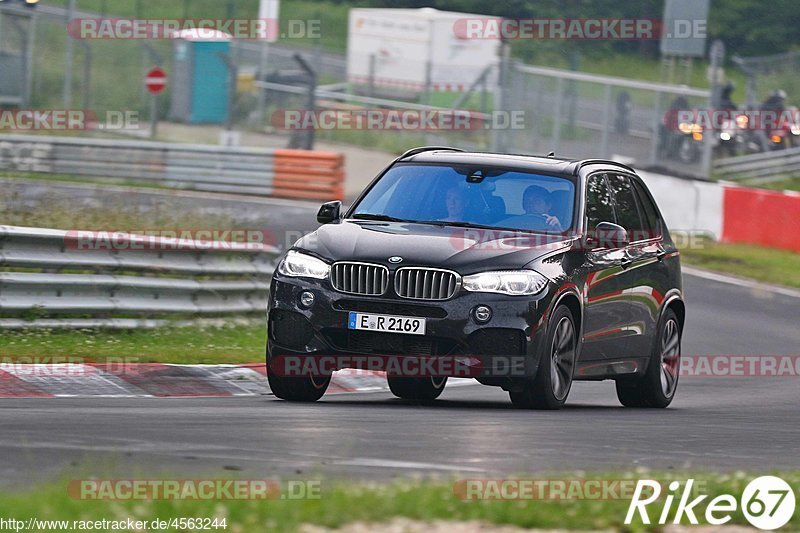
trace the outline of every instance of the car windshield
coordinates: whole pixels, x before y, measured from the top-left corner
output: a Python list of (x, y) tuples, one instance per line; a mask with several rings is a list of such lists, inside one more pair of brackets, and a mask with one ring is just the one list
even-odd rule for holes
[(375, 184), (352, 211), (351, 219), (420, 222), (459, 227), (479, 227), (549, 233), (564, 233), (572, 227), (575, 201), (574, 183), (566, 178), (488, 167), (466, 167), (443, 165), (396, 164)]

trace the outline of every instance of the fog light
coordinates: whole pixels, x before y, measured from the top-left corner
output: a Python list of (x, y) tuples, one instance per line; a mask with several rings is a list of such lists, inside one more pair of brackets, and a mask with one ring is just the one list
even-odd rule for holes
[(314, 294), (309, 291), (303, 291), (300, 295), (299, 301), (302, 307), (306, 308), (310, 308), (314, 304), (315, 298)]
[(482, 305), (478, 305), (473, 310), (473, 315), (476, 321), (480, 323), (486, 323), (491, 319), (492, 315), (492, 310), (488, 306)]

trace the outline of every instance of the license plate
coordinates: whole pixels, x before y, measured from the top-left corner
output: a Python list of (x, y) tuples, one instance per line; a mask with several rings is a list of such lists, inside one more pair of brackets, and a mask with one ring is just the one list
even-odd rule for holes
[(350, 312), (348, 320), (348, 329), (357, 330), (364, 330), (384, 332), (423, 335), (425, 334), (426, 320), (422, 318)]

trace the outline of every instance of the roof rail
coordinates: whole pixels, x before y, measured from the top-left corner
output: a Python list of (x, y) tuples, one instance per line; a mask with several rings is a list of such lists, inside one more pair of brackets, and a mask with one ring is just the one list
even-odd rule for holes
[(424, 152), (437, 150), (441, 150), (463, 152), (464, 150), (458, 148), (443, 146), (424, 146), (410, 149), (401, 155), (398, 159), (403, 159)]
[(633, 168), (627, 165), (614, 161), (602, 159), (587, 159), (579, 162), (575, 170), (577, 174), (577, 171), (581, 168), (593, 164), (606, 164), (615, 165), (621, 167), (630, 171), (634, 173), (636, 172)]

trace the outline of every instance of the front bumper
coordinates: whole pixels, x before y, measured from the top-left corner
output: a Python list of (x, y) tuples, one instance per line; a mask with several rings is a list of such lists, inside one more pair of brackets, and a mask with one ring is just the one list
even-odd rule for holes
[[(552, 285), (536, 297), (514, 297), (498, 294), (461, 291), (453, 298), (443, 301), (423, 301), (406, 299), (387, 295), (379, 297), (346, 294), (335, 290), (327, 279), (316, 279), (288, 277), (275, 273), (271, 285), (268, 314), (268, 357), (274, 362), (270, 367), (274, 371), (275, 361), (285, 356), (326, 358), (324, 365), (313, 365), (305, 368), (333, 370), (344, 368), (363, 368), (392, 371), (409, 366), (396, 364), (398, 359), (436, 359), (441, 364), (427, 367), (427, 371), (442, 375), (477, 378), (482, 383), (505, 386), (510, 378), (529, 378), (535, 376), (546, 331), (546, 315), (554, 289)], [(391, 315), (424, 317), (426, 321), (426, 335), (418, 335), (352, 330), (346, 328), (350, 311)], [(487, 305), (493, 310), (488, 323), (479, 323), (471, 313), (477, 305)], [(310, 290), (315, 296), (313, 305), (308, 309), (300, 303), (300, 293)], [(381, 361), (390, 366), (381, 369)]]

